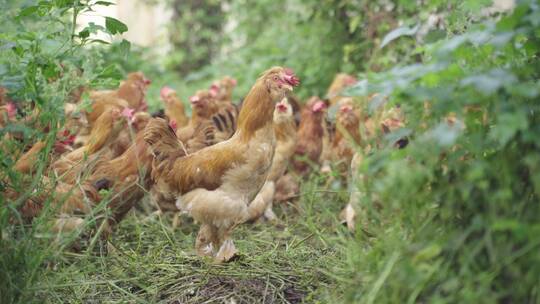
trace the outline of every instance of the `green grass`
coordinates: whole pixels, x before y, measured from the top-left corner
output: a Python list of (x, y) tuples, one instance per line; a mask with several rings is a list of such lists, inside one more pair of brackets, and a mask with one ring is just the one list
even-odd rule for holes
[(240, 254), (234, 261), (218, 265), (207, 259), (196, 256), (193, 247), (198, 228), (188, 217), (182, 217), (182, 224), (174, 231), (171, 226), (171, 214), (160, 217), (138, 210), (133, 212), (120, 224), (112, 238), (107, 242), (101, 242), (91, 250), (87, 244), (79, 244), (78, 250), (68, 249), (51, 250), (39, 268), (39, 279), (25, 291), (31, 301), (52, 303), (85, 303), (89, 302), (108, 303), (270, 303), (286, 303), (313, 302), (327, 297), (339, 288), (334, 269), (344, 265), (344, 247), (350, 235), (336, 217), (344, 204), (347, 193), (340, 191), (335, 192), (319, 191), (316, 182), (306, 182), (296, 208), (282, 205), (275, 207), (281, 221), (275, 225), (263, 222), (242, 225), (235, 230), (234, 239)]

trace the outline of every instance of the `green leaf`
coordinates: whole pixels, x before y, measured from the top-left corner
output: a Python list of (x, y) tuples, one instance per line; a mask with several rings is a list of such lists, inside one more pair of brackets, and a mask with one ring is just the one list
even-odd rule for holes
[(509, 113), (504, 113), (500, 114), (497, 118), (497, 122), (490, 131), (489, 136), (492, 139), (499, 142), (502, 147), (507, 143), (514, 137), (517, 132), (522, 130), (526, 130), (528, 126), (527, 114), (522, 111), (516, 111)]
[(30, 6), (21, 10), (21, 11), (17, 17), (20, 18), (24, 17), (29, 16), (37, 12), (39, 8), (39, 6)]
[(121, 34), (127, 31), (129, 29), (128, 28), (125, 24), (118, 20), (114, 18), (110, 17), (105, 17), (106, 21), (105, 25), (110, 34)]
[(442, 252), (442, 248), (437, 244), (432, 244), (428, 246), (419, 251), (413, 258), (413, 261), (416, 263), (423, 261), (427, 261), (432, 259), (438, 256)]
[(115, 3), (107, 1), (98, 1), (93, 4), (95, 5), (99, 5), (106, 6), (115, 5)]
[(467, 0), (463, 2), (463, 8), (468, 11), (475, 13), (479, 12), (482, 8), (486, 7), (492, 3), (492, 1), (490, 0)]
[(396, 39), (402, 36), (410, 36), (415, 35), (419, 28), (419, 25), (417, 25), (411, 28), (404, 26), (398, 28), (393, 30), (386, 35), (383, 40), (380, 46), (381, 49), (387, 45), (387, 44)]
[(124, 39), (123, 39), (119, 45), (121, 54), (125, 57), (127, 57), (130, 51), (131, 47), (131, 43), (128, 41)]
[(88, 28), (86, 28), (82, 30), (78, 33), (79, 38), (84, 39), (88, 38), (90, 34)]
[(71, 0), (55, 0), (54, 2), (56, 6), (56, 7), (61, 8), (71, 7), (73, 5), (73, 1)]
[(111, 43), (100, 39), (91, 39), (90, 42), (93, 43), (98, 43), (108, 45)]
[(447, 123), (441, 123), (436, 127), (430, 131), (426, 133), (425, 137), (429, 140), (436, 142), (439, 146), (446, 147), (453, 145), (463, 130), (463, 123), (457, 120), (452, 126)]
[(504, 86), (510, 86), (517, 82), (517, 78), (509, 71), (501, 69), (494, 69), (486, 73), (472, 76), (466, 78), (461, 81), (461, 86), (474, 86), (477, 90), (486, 95), (490, 95), (496, 92), (500, 88)]

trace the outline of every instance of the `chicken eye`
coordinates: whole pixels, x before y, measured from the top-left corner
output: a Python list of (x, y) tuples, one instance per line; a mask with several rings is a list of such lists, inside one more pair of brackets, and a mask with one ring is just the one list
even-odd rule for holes
[(273, 79), (274, 81), (278, 81), (278, 77), (276, 76), (274, 76)]

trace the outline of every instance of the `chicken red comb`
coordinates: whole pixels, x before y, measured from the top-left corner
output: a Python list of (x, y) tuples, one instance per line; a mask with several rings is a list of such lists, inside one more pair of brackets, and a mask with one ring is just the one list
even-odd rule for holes
[(127, 107), (126, 108), (125, 107), (121, 113), (122, 116), (127, 118), (131, 121), (132, 117), (133, 118), (134, 111), (135, 110)]
[(351, 105), (343, 105), (340, 107), (340, 111), (343, 112), (349, 112), (353, 110), (351, 109), (353, 109)]
[(344, 81), (344, 84), (348, 86), (351, 86), (357, 83), (358, 81), (355, 77), (347, 75)]
[(200, 101), (200, 97), (196, 95), (192, 96), (189, 99), (191, 103), (196, 103)]
[(284, 71), (285, 75), (284, 77), (286, 82), (293, 86), (296, 86), (300, 84), (300, 79), (295, 75), (293, 70), (288, 68), (285, 68)]
[(176, 120), (172, 119), (171, 121), (170, 119), (169, 125), (175, 132), (177, 129), (177, 124)]
[(318, 112), (326, 108), (326, 104), (322, 101), (319, 101), (315, 103), (312, 107), (312, 111), (314, 112)]
[(234, 86), (238, 85), (237, 84), (237, 80), (235, 78), (231, 78), (231, 84)]
[(171, 94), (176, 92), (171, 88), (167, 86), (164, 86), (160, 91), (160, 96), (162, 100), (164, 100)]
[(76, 137), (76, 135), (71, 135), (67, 136), (65, 140), (60, 141), (62, 144), (72, 146), (75, 141)]
[(214, 83), (210, 87), (209, 92), (212, 97), (216, 97), (218, 94), (220, 90), (220, 86)]
[(282, 103), (278, 103), (276, 106), (278, 110), (278, 111), (283, 112), (284, 112), (288, 109), (287, 105)]

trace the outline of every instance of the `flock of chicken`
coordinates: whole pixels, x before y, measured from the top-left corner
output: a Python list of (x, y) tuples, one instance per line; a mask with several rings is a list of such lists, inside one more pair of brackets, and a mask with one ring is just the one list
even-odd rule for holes
[[(290, 92), (300, 81), (289, 68), (275, 67), (263, 72), (239, 105), (233, 104), (232, 93), (237, 81), (228, 76), (213, 83), (209, 89), (197, 91), (190, 99), (192, 116), (186, 116), (184, 105), (172, 88), (164, 87), (159, 93), (165, 109), (152, 114), (148, 113), (145, 96), (149, 81), (139, 72), (129, 74), (116, 91), (89, 91), (91, 109), (80, 109), (80, 97), (85, 88), (73, 92), (65, 106), (66, 123), (56, 134), (56, 142), (38, 141), (21, 153), (13, 167), (24, 179), (44, 170), (41, 182), (34, 194), (20, 193), (8, 185), (2, 194), (9, 199), (20, 202), (19, 212), (23, 220), (31, 220), (44, 210), (44, 206), (50, 203), (55, 214), (53, 228), (55, 232), (75, 230), (85, 224), (84, 217), (90, 214), (96, 216), (99, 229), (105, 236), (148, 193), (158, 213), (174, 211), (176, 227), (179, 213), (187, 213), (201, 225), (195, 244), (197, 254), (211, 257), (220, 262), (229, 260), (237, 253), (230, 234), (236, 225), (259, 219), (276, 220), (272, 204), (295, 201), (299, 194), (299, 182), (315, 170), (324, 175), (336, 169), (344, 179), (358, 179), (355, 168), (371, 147), (361, 142), (402, 126), (403, 120), (398, 107), (387, 108), (374, 115), (365, 110), (367, 102), (361, 103), (339, 94), (347, 87), (357, 82), (351, 75), (338, 74), (329, 88), (326, 100), (313, 96), (303, 104)], [(0, 127), (19, 119), (16, 105), (1, 92)], [(340, 216), (354, 230), (354, 202), (359, 195), (353, 190), (350, 202)]]

